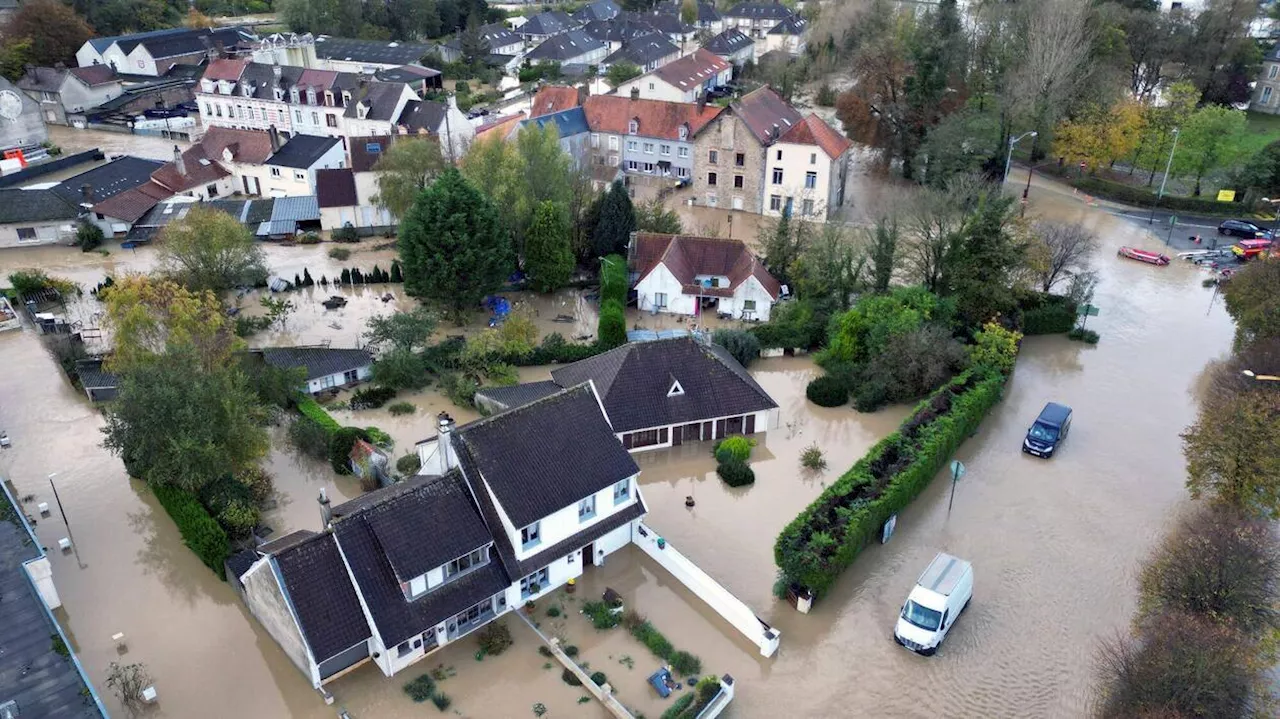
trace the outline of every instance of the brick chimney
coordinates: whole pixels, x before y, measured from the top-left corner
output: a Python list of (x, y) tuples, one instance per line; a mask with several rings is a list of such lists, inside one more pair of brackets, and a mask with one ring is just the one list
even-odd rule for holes
[(91, 205), (94, 203), (94, 189), (91, 184), (85, 183), (80, 187), (83, 201), (84, 204)]
[(273, 153), (278, 152), (281, 148), (282, 144), (280, 138), (277, 128), (273, 125), (271, 125), (268, 130), (271, 147)]
[(176, 169), (181, 176), (186, 177), (187, 173), (185, 162), (180, 149), (176, 144), (174, 147), (174, 160), (173, 160)]
[(630, 95), (630, 99), (635, 100), (640, 99), (640, 91), (639, 86), (635, 86), (631, 88)]

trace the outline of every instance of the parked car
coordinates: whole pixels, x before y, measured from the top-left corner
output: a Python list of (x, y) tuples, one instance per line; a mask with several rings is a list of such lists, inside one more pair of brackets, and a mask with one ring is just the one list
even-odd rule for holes
[(1236, 243), (1231, 249), (1232, 253), (1241, 259), (1246, 261), (1251, 259), (1269, 253), (1272, 243), (1270, 239), (1244, 239)]
[(1049, 401), (1045, 406), (1038, 417), (1028, 431), (1023, 444), (1023, 451), (1044, 458), (1051, 458), (1059, 445), (1065, 440), (1069, 432), (1072, 418), (1072, 411), (1070, 407)]
[(1236, 236), (1252, 239), (1264, 237), (1268, 235), (1269, 231), (1250, 221), (1236, 220), (1226, 220), (1219, 225), (1218, 230), (1219, 235)]
[(959, 616), (967, 607), (972, 597), (973, 585), (973, 570), (970, 562), (945, 553), (938, 553), (921, 575), (902, 608), (894, 632), (894, 640), (902, 646), (923, 656), (932, 656), (945, 638)]

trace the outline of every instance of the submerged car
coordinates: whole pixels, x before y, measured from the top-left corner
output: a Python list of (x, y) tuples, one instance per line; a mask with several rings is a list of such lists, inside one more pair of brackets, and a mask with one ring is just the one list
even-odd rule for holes
[(972, 597), (973, 585), (973, 569), (970, 562), (945, 553), (938, 553), (921, 575), (904, 604), (894, 630), (894, 639), (900, 645), (923, 656), (933, 656), (958, 617), (967, 607)]
[(1057, 448), (1068, 435), (1072, 418), (1071, 407), (1049, 401), (1045, 406), (1027, 433), (1023, 443), (1023, 452), (1045, 458), (1052, 457)]

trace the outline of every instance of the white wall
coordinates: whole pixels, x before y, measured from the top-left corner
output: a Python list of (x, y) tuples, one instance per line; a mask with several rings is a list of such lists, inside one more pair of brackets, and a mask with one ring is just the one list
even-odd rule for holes
[[(754, 436), (767, 433), (768, 430), (776, 428), (779, 415), (777, 408), (753, 413), (755, 417), (755, 432), (747, 436)], [(645, 431), (649, 429), (660, 429), (664, 427), (668, 429), (668, 441), (664, 443), (635, 447), (628, 451), (635, 453), (672, 447), (671, 433), (674, 428), (691, 422), (682, 423), (651, 428), (642, 428), (623, 433), (616, 433), (617, 438), (621, 441), (623, 434)], [(713, 423), (712, 432), (716, 430), (715, 423), (722, 419), (728, 419), (728, 417), (701, 418), (697, 422), (705, 422), (709, 421)], [(733, 415), (733, 417), (744, 416), (746, 415)]]
[(619, 85), (616, 91), (619, 96), (629, 97), (633, 88), (639, 88), (639, 99), (668, 101), (672, 102), (691, 103), (697, 101), (697, 87), (693, 88), (688, 91), (682, 91), (678, 88), (653, 74), (648, 74)]
[[(510, 538), (518, 560), (523, 561), (556, 544), (603, 521), (614, 514), (629, 507), (635, 502), (638, 495), (636, 475), (630, 478), (631, 488), (631, 496), (629, 500), (618, 505), (614, 505), (612, 486), (595, 493), (596, 512), (595, 517), (585, 522), (580, 522), (578, 515), (578, 500), (569, 506), (562, 508), (540, 520), (540, 542), (527, 550), (522, 547), (520, 532), (523, 527), (512, 527)], [(503, 509), (504, 523), (508, 521)]]
[(76, 52), (77, 66), (84, 67), (95, 65), (95, 59), (99, 65), (105, 62), (102, 55), (98, 53), (87, 40)]
[[(344, 385), (344, 373), (336, 373), (328, 376), (335, 383), (326, 387), (324, 377), (320, 378), (312, 379), (307, 382), (307, 391), (313, 394), (332, 387), (340, 387)], [(357, 378), (362, 381), (371, 379), (372, 375), (371, 366), (365, 366), (357, 369)]]
[(638, 308), (643, 312), (654, 312), (656, 295), (660, 293), (666, 294), (666, 308), (658, 311), (674, 314), (694, 315), (698, 297), (683, 294), (683, 286), (661, 262), (641, 282), (637, 283)]
[(97, 107), (118, 96), (122, 93), (122, 85), (118, 82), (105, 83), (97, 86), (90, 87), (69, 73), (62, 85), (60, 99), (63, 107), (67, 112), (78, 113)]
[[(785, 208), (787, 196), (793, 199), (792, 218), (826, 218), (827, 199), (830, 195), (834, 164), (821, 148), (815, 145), (787, 143), (778, 143), (767, 149), (766, 166), (764, 180), (764, 215), (779, 216), (782, 212), (771, 209), (770, 197), (777, 194), (782, 197), (782, 207)], [(811, 189), (804, 187), (808, 171), (816, 173), (815, 187)], [(783, 182), (779, 185), (773, 184), (774, 169), (783, 169)], [(813, 200), (813, 212), (807, 216), (803, 211), (805, 199)], [(777, 159), (780, 152), (783, 159)]]
[[(74, 220), (64, 220), (49, 222), (28, 222), (0, 225), (0, 247), (20, 247), (40, 245), (55, 244), (61, 241), (69, 241), (75, 234)], [(33, 228), (36, 232), (36, 239), (19, 241), (17, 233), (18, 228)]]

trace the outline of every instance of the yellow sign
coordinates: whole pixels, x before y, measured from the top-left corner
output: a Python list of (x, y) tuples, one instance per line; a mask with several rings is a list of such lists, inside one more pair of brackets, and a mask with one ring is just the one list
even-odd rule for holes
[(1222, 202), (1233, 202), (1236, 194), (1234, 190), (1218, 190), (1217, 201)]

